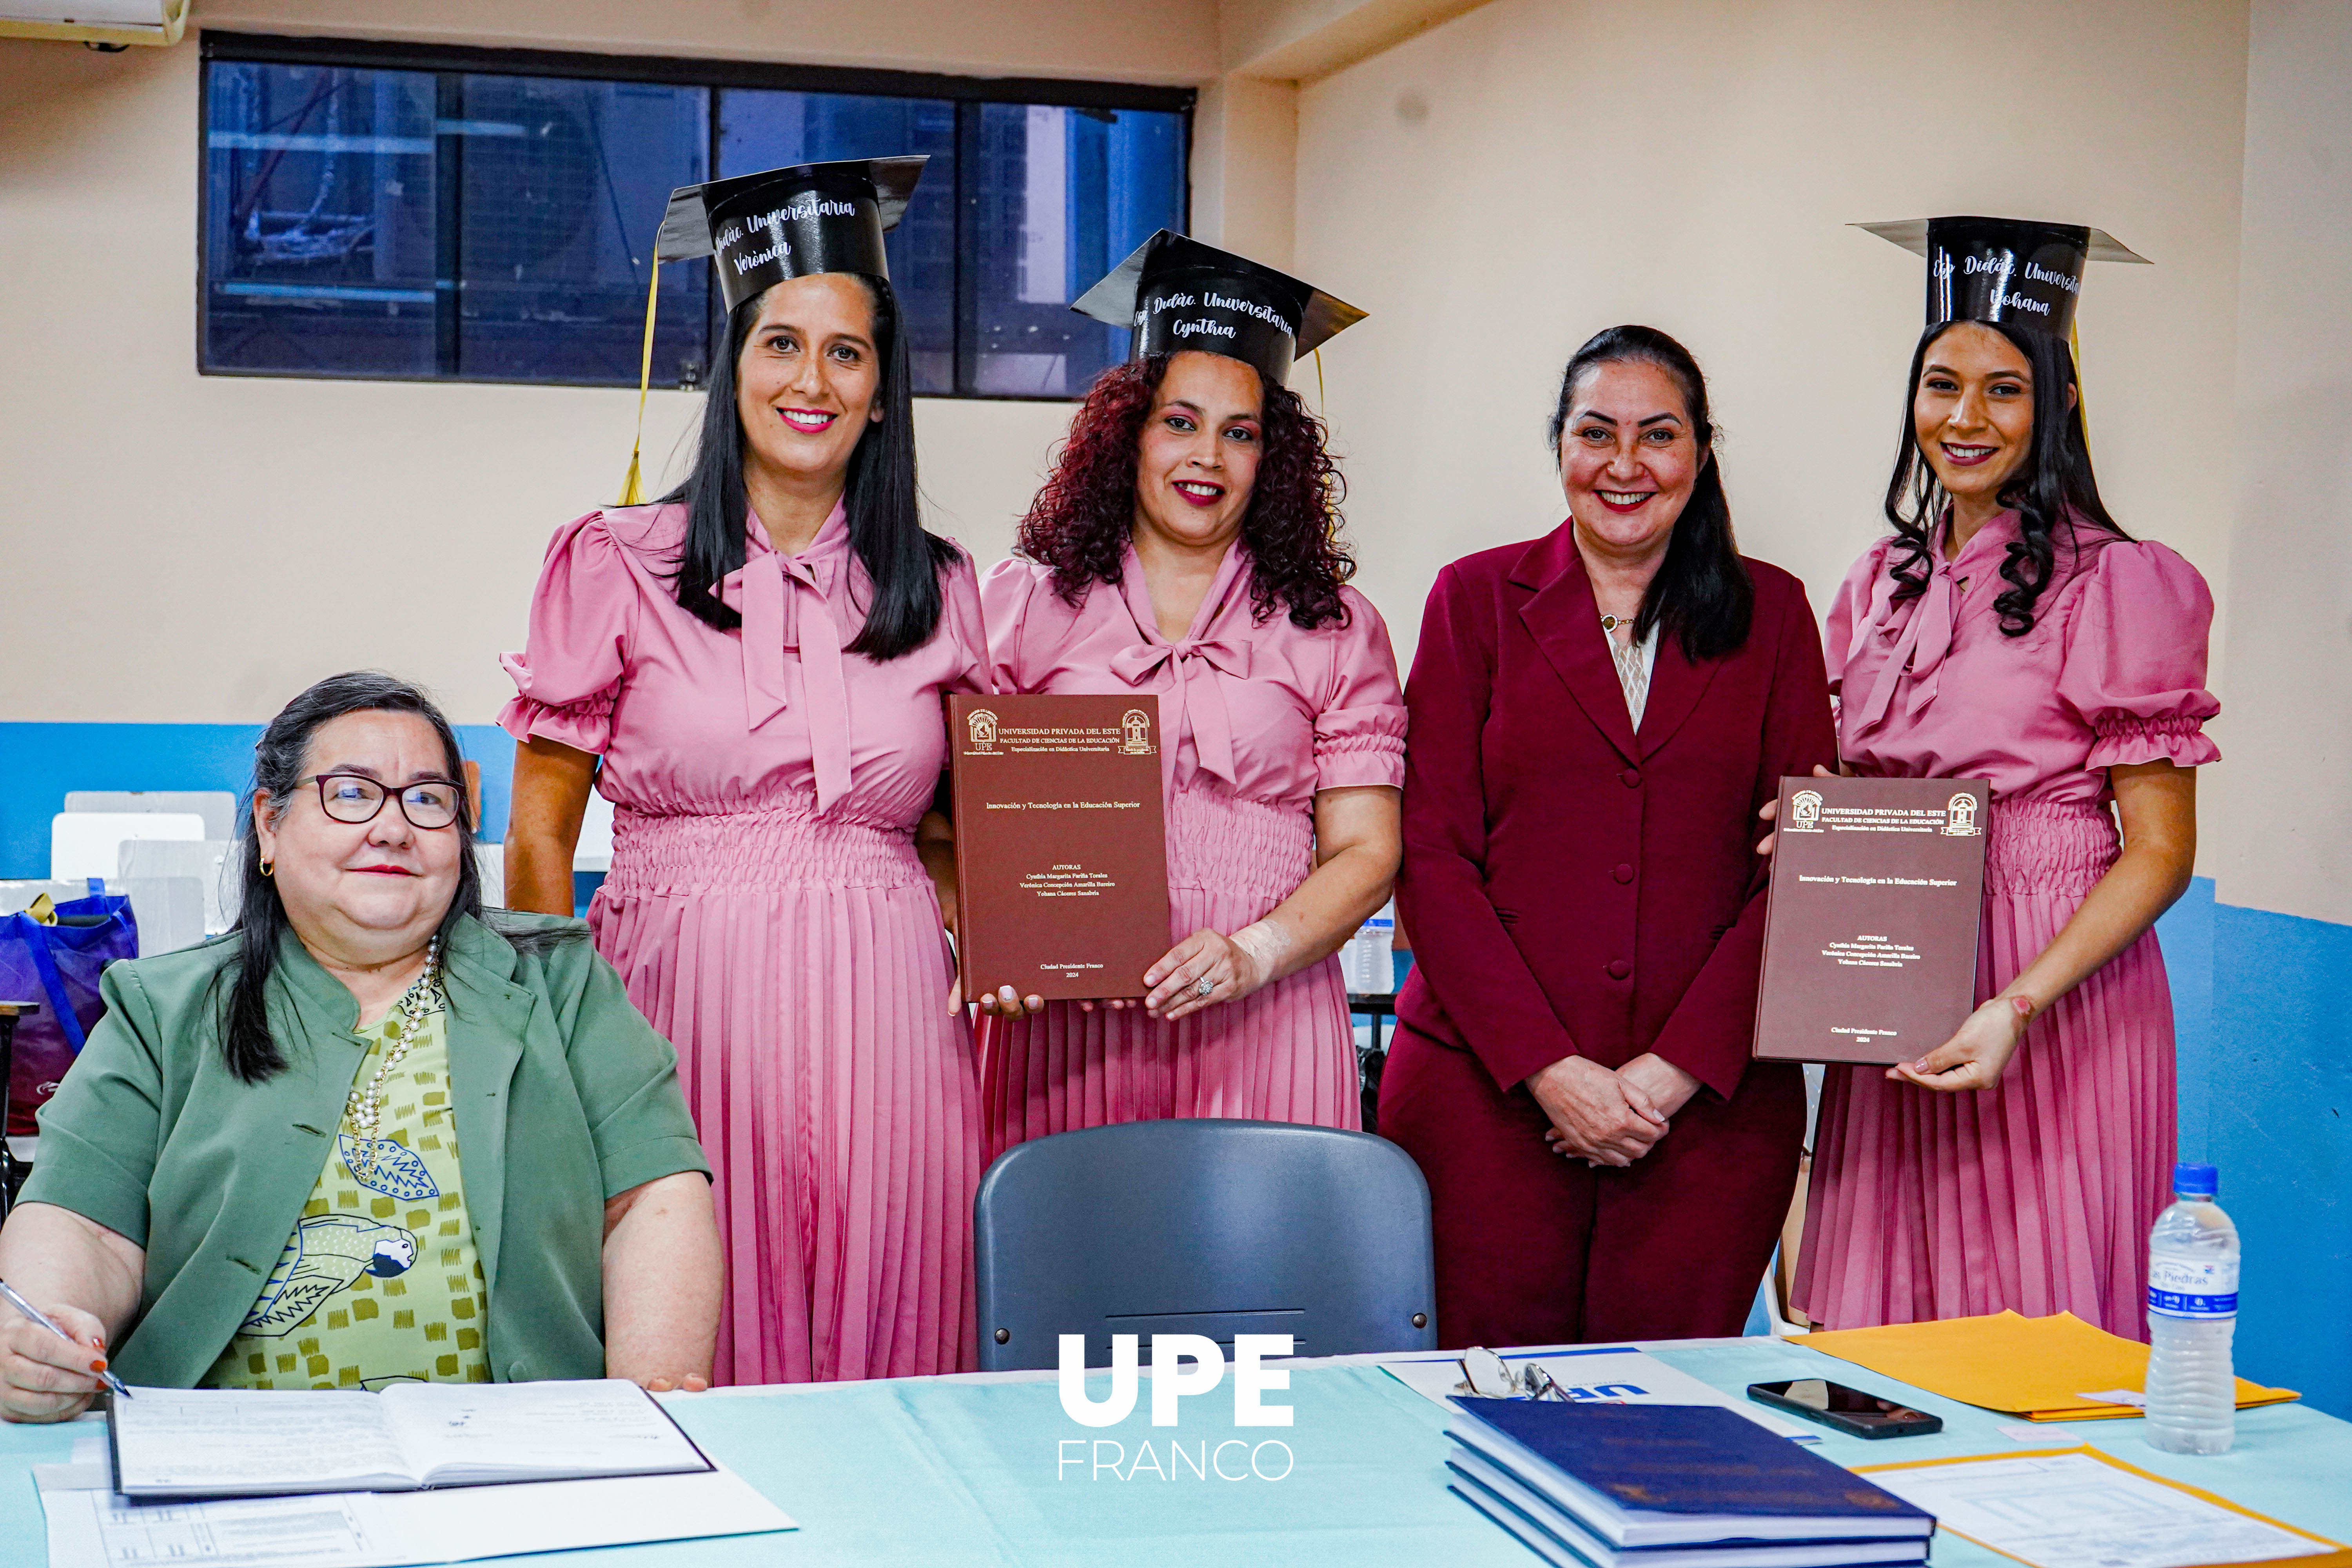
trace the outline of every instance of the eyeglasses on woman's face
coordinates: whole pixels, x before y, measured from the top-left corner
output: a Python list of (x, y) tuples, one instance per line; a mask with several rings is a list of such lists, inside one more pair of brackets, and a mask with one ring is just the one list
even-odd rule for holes
[(449, 779), (433, 778), (413, 782), (395, 790), (368, 774), (330, 772), (301, 782), (315, 782), (322, 809), (331, 819), (353, 826), (370, 822), (379, 815), (387, 798), (396, 795), (402, 814), (412, 826), (424, 831), (453, 826), (465, 800), (464, 786)]

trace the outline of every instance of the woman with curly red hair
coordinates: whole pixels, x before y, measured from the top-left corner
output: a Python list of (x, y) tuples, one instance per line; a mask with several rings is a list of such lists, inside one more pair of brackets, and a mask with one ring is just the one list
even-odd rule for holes
[(982, 586), (995, 689), (1003, 692), (1157, 693), (1160, 702), (1172, 948), (1146, 972), (1141, 1005), (1044, 1003), (1005, 985), (981, 996), (983, 1123), (988, 1154), (1047, 1133), (1116, 1122), (1192, 1115), (1360, 1125), (1354, 1039), (1335, 952), (1387, 899), (1398, 862), (1405, 709), (1384, 622), (1347, 581), (1354, 566), (1338, 535), (1341, 482), (1318, 421), (1283, 384), (1292, 358), (1361, 315), (1279, 272), (1162, 232), (1078, 303), (1085, 312), (1136, 328), (1136, 359), (1104, 373), (1079, 410), (1055, 470), (1021, 525), (1019, 557), (996, 566)]

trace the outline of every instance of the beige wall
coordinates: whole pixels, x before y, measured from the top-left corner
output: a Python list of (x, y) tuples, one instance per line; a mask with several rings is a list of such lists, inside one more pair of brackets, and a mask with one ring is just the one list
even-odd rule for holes
[[(184, 45), (106, 57), (67, 44), (0, 40), (0, 469), (15, 504), (0, 514), (1, 721), (257, 721), (319, 674), (360, 664), (391, 667), (435, 687), (459, 721), (487, 721), (510, 690), (494, 656), (521, 644), (529, 594), (548, 534), (559, 523), (612, 498), (625, 465), (635, 396), (619, 390), (204, 377), (194, 372), (198, 51)], [(199, 24), (251, 30), (870, 65), (983, 74), (1071, 75), (1153, 82), (1216, 80), (1215, 0), (1099, 5), (1089, 0), (923, 0), (851, 7), (806, 0), (589, 0), (247, 2), (201, 6)], [(1069, 412), (1066, 404), (919, 400), (917, 413), (930, 521), (990, 560), (1002, 555)], [(671, 453), (699, 404), (692, 395), (656, 393), (646, 423), (649, 468)], [(1263, 211), (1269, 177), (1241, 146), (1231, 184)], [(16, 636), (27, 611), (56, 636)]]
[(1220, 70), (1216, 0), (886, 0), (858, 5), (835, 0), (195, 0), (194, 26), (344, 37), (415, 39), (488, 47), (545, 47), (956, 72), (960, 74), (1060, 76), (1181, 84), (1209, 80)]
[(1323, 353), (1328, 416), (1345, 450), (1364, 586), (1389, 615), (1407, 659), (1421, 602), (1438, 567), (1468, 551), (1546, 531), (1564, 514), (1542, 434), (1565, 357), (1595, 329), (1645, 321), (1685, 340), (1708, 370), (1727, 440), (1726, 470), (1745, 548), (1803, 575), (1818, 609), (1875, 531), (1923, 291), (1921, 262), (1845, 224), (1963, 211), (2042, 216), (2105, 226), (2158, 265), (2095, 268), (2080, 313), (2092, 437), (2108, 500), (2128, 528), (2179, 546), (2222, 589), (2232, 500), (2227, 392), (2233, 376), (2244, 11), (2209, 0), (1888, 5), (1871, 0), (1664, 1), (1637, 8), (1578, 0), (1496, 0), (1300, 91), (1296, 262), (1301, 273), (1373, 313)]
[(2230, 620), (2227, 763), (2212, 771), (2202, 816), (2223, 901), (2350, 924), (2352, 918), (2352, 5), (2258, 0), (2252, 6), (2237, 374), (2236, 523), (2229, 562), (2236, 613)]

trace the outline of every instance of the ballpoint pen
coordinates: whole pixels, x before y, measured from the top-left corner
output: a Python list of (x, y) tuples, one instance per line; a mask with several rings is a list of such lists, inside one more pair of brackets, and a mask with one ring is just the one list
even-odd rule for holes
[[(26, 1319), (70, 1343), (79, 1343), (52, 1319), (34, 1306), (11, 1286), (0, 1280), (0, 1294)], [(131, 1397), (131, 1391), (111, 1371), (93, 1368), (116, 1397), (127, 1399)]]

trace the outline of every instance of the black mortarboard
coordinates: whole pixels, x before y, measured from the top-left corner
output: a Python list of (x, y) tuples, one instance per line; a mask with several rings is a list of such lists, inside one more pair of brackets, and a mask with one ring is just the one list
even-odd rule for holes
[(1367, 313), (1271, 268), (1163, 229), (1158, 232), (1073, 303), (1072, 310), (1108, 323), (1134, 329), (1131, 358), (1191, 350), (1216, 353), (1253, 365), (1271, 385), (1283, 385), (1295, 358), (1364, 318)]
[(656, 240), (656, 258), (662, 262), (712, 255), (724, 300), (729, 311), (782, 279), (828, 272), (856, 273), (888, 279), (882, 235), (898, 223), (928, 159), (918, 155), (796, 165), (674, 190)]
[(1927, 258), (1927, 319), (1929, 325), (1958, 320), (2019, 324), (2064, 340), (2069, 336), (2085, 265), (2089, 261), (2147, 262), (2102, 230), (2078, 226), (1980, 216), (1948, 217), (1854, 225)]

